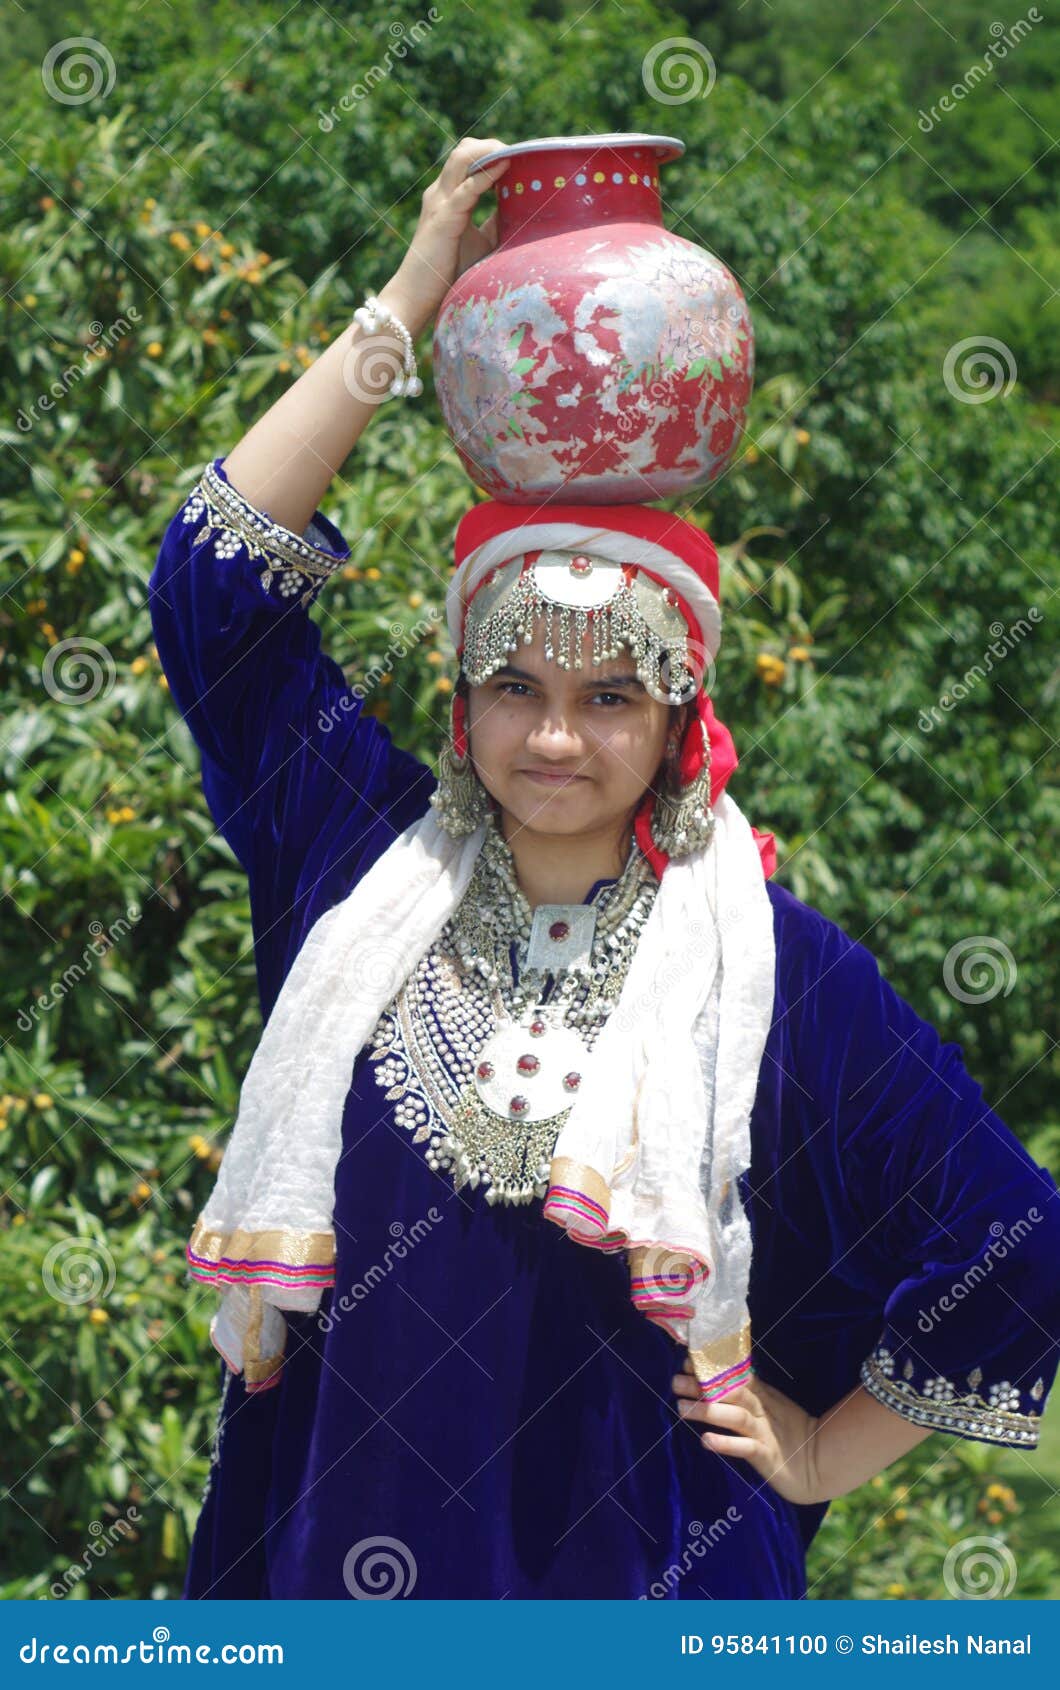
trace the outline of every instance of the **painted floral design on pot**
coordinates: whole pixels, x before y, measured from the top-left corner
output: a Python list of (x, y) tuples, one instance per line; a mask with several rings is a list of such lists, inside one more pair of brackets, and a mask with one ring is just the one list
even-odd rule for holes
[(434, 342), (434, 376), (444, 419), (469, 477), (491, 497), (522, 504), (557, 496), (574, 503), (643, 502), (690, 492), (713, 482), (731, 462), (744, 426), (754, 375), (753, 331), (746, 301), (733, 275), (713, 253), (663, 228), (657, 167), (685, 150), (669, 136), (625, 135), (546, 138), (503, 149), (476, 166), (510, 155), (510, 168), (499, 181), (498, 248), (459, 277), (439, 310)]

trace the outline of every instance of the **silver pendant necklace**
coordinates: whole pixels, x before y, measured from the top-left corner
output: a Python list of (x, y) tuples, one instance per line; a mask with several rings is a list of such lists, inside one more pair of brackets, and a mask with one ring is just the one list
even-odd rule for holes
[(451, 1174), (456, 1188), (483, 1186), (487, 1203), (524, 1204), (545, 1195), (554, 1145), (573, 1102), (598, 1033), (616, 1003), (659, 883), (634, 840), (622, 875), (587, 904), (529, 906), (517, 882), (511, 851), (494, 821), (488, 831), (463, 900), (380, 1021), (372, 1042), (376, 1078), (395, 1102), (395, 1117), (425, 1145), (428, 1166)]

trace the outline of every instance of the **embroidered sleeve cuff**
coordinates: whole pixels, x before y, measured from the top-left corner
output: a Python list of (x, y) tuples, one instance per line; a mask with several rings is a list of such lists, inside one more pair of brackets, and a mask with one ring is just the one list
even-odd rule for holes
[(879, 1401), (916, 1425), (947, 1431), (963, 1437), (1023, 1447), (1034, 1447), (1038, 1442), (1046, 1389), (1043, 1377), (1037, 1377), (1026, 1389), (1011, 1380), (984, 1381), (982, 1369), (976, 1365), (965, 1375), (951, 1378), (932, 1373), (908, 1356), (902, 1363), (881, 1339), (861, 1365), (860, 1378), (866, 1389)]
[(298, 594), (303, 607), (312, 603), (324, 581), (348, 560), (351, 551), (337, 527), (318, 511), (301, 537), (274, 521), (244, 498), (227, 480), (220, 457), (205, 467), (202, 477), (183, 507), (183, 522), (201, 524), (193, 539), (196, 545), (213, 535), (214, 552), (219, 561), (234, 558), (241, 552), (256, 567), (263, 593), (282, 599), (292, 599)]

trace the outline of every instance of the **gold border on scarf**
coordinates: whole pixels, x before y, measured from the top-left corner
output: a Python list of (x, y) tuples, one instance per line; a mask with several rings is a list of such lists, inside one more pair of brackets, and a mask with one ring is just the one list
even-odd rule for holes
[(284, 1349), (269, 1357), (262, 1357), (260, 1353), (263, 1316), (263, 1303), (260, 1287), (248, 1287), (250, 1309), (244, 1341), (243, 1370), (246, 1386), (261, 1385), (277, 1373), (283, 1364)]
[(187, 1247), (194, 1255), (217, 1265), (225, 1260), (237, 1262), (260, 1263), (277, 1262), (294, 1268), (331, 1266), (335, 1259), (335, 1241), (333, 1232), (307, 1232), (284, 1228), (258, 1231), (239, 1229), (226, 1233), (207, 1229), (201, 1218), (195, 1222)]
[(601, 1206), (607, 1218), (610, 1214), (611, 1200), (610, 1187), (599, 1172), (587, 1164), (583, 1164), (567, 1157), (554, 1157), (550, 1163), (549, 1186), (571, 1187)]
[(751, 1353), (751, 1331), (750, 1322), (746, 1321), (738, 1333), (720, 1337), (703, 1346), (688, 1350), (699, 1383), (704, 1384), (728, 1369), (748, 1359)]
[[(661, 1242), (639, 1244), (626, 1247), (631, 1275), (638, 1278), (666, 1275), (673, 1280), (666, 1290), (666, 1296), (688, 1296), (706, 1275), (701, 1259), (693, 1250)], [(679, 1284), (678, 1277), (682, 1267), (687, 1267), (690, 1275), (687, 1284)]]

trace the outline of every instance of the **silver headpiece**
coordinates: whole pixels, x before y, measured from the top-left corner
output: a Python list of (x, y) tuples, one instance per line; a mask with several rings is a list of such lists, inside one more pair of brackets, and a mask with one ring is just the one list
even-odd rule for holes
[(578, 552), (546, 550), (519, 556), (487, 573), (467, 608), (462, 666), (470, 684), (478, 685), (504, 665), (520, 643), (531, 644), (538, 617), (546, 618), (545, 657), (566, 669), (582, 668), (582, 643), (587, 629), (592, 628), (592, 666), (598, 666), (618, 656), (623, 646), (633, 654), (638, 677), (652, 698), (674, 706), (691, 700), (702, 683), (690, 660), (688, 626), (673, 588), (659, 584), (640, 568)]

